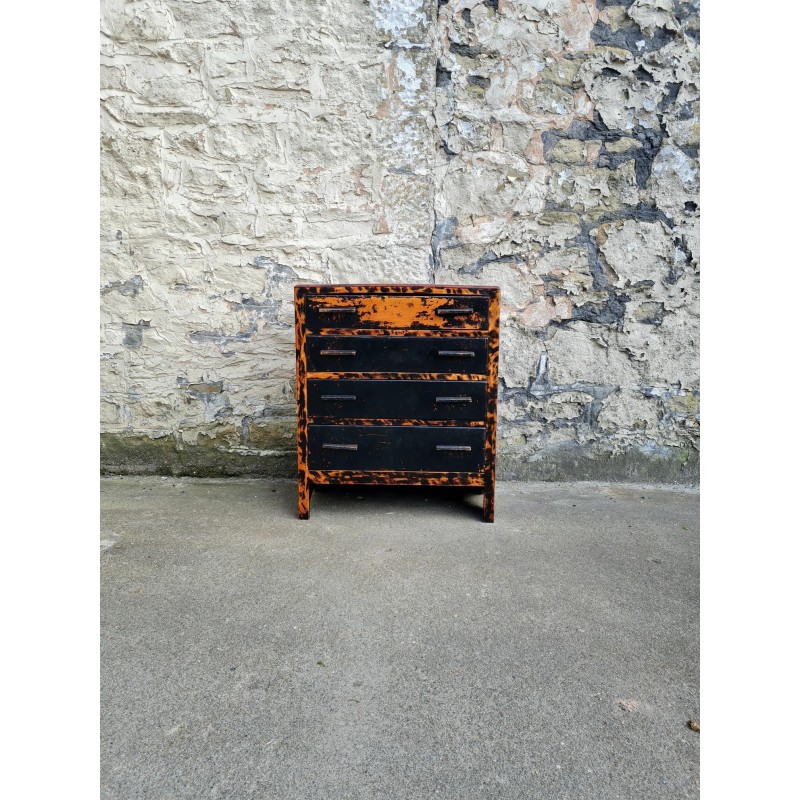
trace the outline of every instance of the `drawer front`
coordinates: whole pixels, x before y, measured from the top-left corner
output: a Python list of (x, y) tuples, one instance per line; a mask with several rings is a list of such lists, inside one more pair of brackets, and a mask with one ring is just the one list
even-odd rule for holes
[(387, 470), (410, 471), (475, 472), (483, 468), (485, 432), (484, 428), (389, 426), (310, 425), (308, 429), (309, 462), (308, 468), (314, 470)]
[(311, 335), (306, 340), (307, 371), (344, 372), (416, 372), (474, 374), (487, 374), (488, 367), (487, 342), (485, 338), (417, 336), (333, 336)]
[(467, 420), (482, 420), (486, 417), (487, 387), (486, 381), (390, 380), (308, 379), (308, 416), (313, 417), (365, 419)]
[(488, 298), (477, 296), (363, 295), (326, 295), (306, 297), (306, 325), (309, 332), (324, 329), (415, 329), (482, 330), (488, 329)]

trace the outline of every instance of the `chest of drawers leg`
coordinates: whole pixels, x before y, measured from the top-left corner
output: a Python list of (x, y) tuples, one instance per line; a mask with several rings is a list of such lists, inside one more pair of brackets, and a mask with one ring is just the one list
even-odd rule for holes
[(499, 289), (492, 287), (397, 285), (308, 285), (295, 287), (295, 312), (298, 482), (298, 512), (300, 519), (308, 519), (311, 491), (316, 484), (374, 484), (466, 486), (483, 488), (483, 520), (493, 522), (494, 506), (499, 338)]

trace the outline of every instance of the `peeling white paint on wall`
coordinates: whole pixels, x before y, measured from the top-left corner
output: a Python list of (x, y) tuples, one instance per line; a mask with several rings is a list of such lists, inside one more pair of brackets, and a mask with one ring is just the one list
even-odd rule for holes
[(414, 30), (427, 27), (430, 23), (427, 6), (422, 0), (369, 0), (369, 4), (374, 14), (377, 27), (383, 32), (389, 34), (400, 46), (408, 46), (410, 43), (406, 37)]
[(292, 287), (297, 282), (420, 282), (497, 284), (504, 292), (500, 456), (511, 474), (521, 474), (567, 451), (590, 465), (604, 453), (692, 453), (698, 446), (699, 4), (654, 0), (617, 4), (574, 0), (452, 0), (442, 5), (415, 0), (195, 2), (191, 0), (105, 0), (101, 5), (101, 186), (102, 425), (108, 466), (124, 470), (129, 460), (209, 465), (209, 471), (291, 470), (294, 429), (294, 361)]

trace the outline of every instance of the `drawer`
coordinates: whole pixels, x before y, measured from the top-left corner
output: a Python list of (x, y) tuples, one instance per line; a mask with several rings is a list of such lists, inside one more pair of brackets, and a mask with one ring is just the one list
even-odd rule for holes
[(325, 329), (416, 329), (483, 330), (488, 329), (488, 314), (489, 302), (488, 297), (448, 295), (429, 296), (411, 295), (328, 295), (319, 297), (311, 296), (306, 297), (306, 327), (310, 332)]
[(452, 472), (475, 472), (483, 469), (485, 433), (483, 428), (415, 426), (373, 426), (309, 425), (308, 430), (309, 470), (386, 470)]
[(374, 380), (342, 379), (309, 379), (307, 395), (309, 417), (364, 419), (466, 420), (483, 420), (486, 415), (487, 385), (485, 381), (429, 380)]
[(311, 335), (306, 338), (306, 359), (308, 372), (378, 372), (488, 374), (487, 339), (478, 337), (394, 336), (337, 336)]

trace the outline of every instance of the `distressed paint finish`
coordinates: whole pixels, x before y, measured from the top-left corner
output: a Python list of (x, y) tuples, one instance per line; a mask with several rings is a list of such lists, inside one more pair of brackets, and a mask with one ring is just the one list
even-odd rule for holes
[(381, 371), (369, 372), (350, 372), (340, 371), (336, 372), (310, 371), (306, 374), (309, 379), (318, 378), (336, 379), (340, 378), (357, 379), (392, 379), (454, 381), (480, 381), (486, 379), (486, 374), (476, 373), (434, 373), (412, 372), (385, 372)]
[(298, 287), (295, 291), (295, 331), (296, 353), (296, 393), (297, 415), (297, 453), (298, 475), (298, 515), (300, 519), (308, 519), (311, 488), (308, 476), (307, 458), (308, 454), (308, 430), (306, 359), (306, 337), (304, 291)]
[[(348, 424), (363, 426), (397, 425), (406, 426), (414, 426), (423, 425), (433, 427), (485, 427), (485, 420), (441, 420), (422, 418), (375, 418), (347, 417)], [(308, 415), (307, 424), (331, 424), (337, 421), (337, 417)]]
[(459, 383), (435, 381), (415, 376), (411, 379), (399, 379), (393, 376), (386, 379), (371, 377), (367, 379), (338, 378), (334, 379), (307, 378), (306, 391), (308, 416), (352, 419), (356, 416), (378, 418), (402, 418), (412, 416), (428, 419), (486, 420), (487, 381), (463, 381)]
[(314, 470), (351, 469), (358, 470), (382, 470), (404, 473), (410, 471), (435, 472), (441, 471), (470, 472), (483, 468), (485, 428), (454, 426), (360, 426), (338, 420), (320, 425), (308, 425), (309, 450), (308, 467)]
[(489, 365), (486, 416), (486, 430), (484, 464), (484, 488), (483, 511), (484, 521), (494, 522), (495, 500), (497, 405), (498, 370), (500, 351), (500, 294), (499, 290), (490, 297), (488, 343)]
[[(196, 2), (190, 0), (102, 1), (101, 6), (101, 421), (103, 469), (118, 472), (287, 475), (295, 438), (293, 287), (341, 284), (338, 294), (368, 296), (383, 283), (436, 285), (430, 296), (461, 297), (464, 285), (492, 284), (502, 288), (503, 352), (498, 366), (497, 459), (499, 475), (509, 478), (589, 478), (693, 482), (699, 474), (699, 3), (667, 0), (505, 0), (499, 2), (391, 0)], [(384, 331), (387, 336), (438, 336), (454, 319), (434, 328)], [(461, 329), (464, 337), (484, 337), (484, 330)], [(318, 333), (339, 335), (335, 325)]]
[[(500, 293), (496, 287), (459, 287), (460, 308), (474, 308), (479, 300), (486, 303), (479, 318), (481, 349), (487, 349), (487, 374), (375, 372), (325, 373), (307, 371), (307, 326), (309, 308), (337, 307), (336, 300), (357, 311), (360, 326), (368, 314), (382, 321), (382, 327), (358, 328), (358, 337), (340, 330), (335, 341), (338, 348), (355, 352), (360, 337), (385, 338), (391, 332), (404, 332), (423, 321), (432, 320), (430, 309), (454, 308), (447, 287), (390, 285), (297, 287), (295, 291), (298, 351), (297, 355), (298, 403), (298, 467), (301, 475), (297, 510), (301, 519), (309, 518), (309, 490), (314, 483), (359, 483), (481, 486), (484, 495), (483, 520), (494, 522), (496, 412), (498, 381)], [(408, 409), (434, 401), (447, 384), (436, 384), (439, 375), (454, 386), (465, 384), (460, 396), (451, 392), (424, 417), (380, 417), (381, 408), (398, 410), (392, 391), (395, 382), (409, 400)], [(318, 410), (312, 417), (309, 398), (309, 380), (318, 406), (326, 395), (339, 404), (328, 413)], [(436, 342), (462, 341), (459, 330), (451, 334), (441, 330)], [(446, 407), (451, 395), (470, 402), (470, 409)], [(477, 465), (472, 445), (481, 447), (479, 479), (471, 470)], [(449, 461), (468, 469), (436, 472)], [(401, 437), (393, 428), (397, 425), (409, 429), (409, 436)], [(326, 465), (328, 469), (309, 468), (310, 461)], [(344, 466), (372, 467), (368, 470), (340, 469)], [(374, 414), (362, 413), (374, 407)]]
[[(379, 292), (382, 297), (395, 296), (414, 296), (424, 291), (426, 297), (438, 297), (444, 295), (455, 295), (463, 297), (491, 297), (492, 287), (468, 286), (456, 284), (370, 284), (307, 284), (300, 287), (310, 296), (318, 296), (335, 297), (343, 295), (373, 295)], [(417, 300), (424, 300), (424, 297), (418, 297)]]
[(436, 337), (353, 337), (309, 336), (307, 348), (308, 371), (368, 373), (400, 368), (409, 373), (462, 373), (468, 370), (472, 373), (486, 374), (488, 370), (488, 359), (484, 338), (451, 337), (444, 339)]
[(480, 488), (484, 487), (485, 477), (483, 473), (445, 472), (421, 472), (407, 471), (402, 473), (376, 470), (367, 471), (339, 470), (316, 471), (312, 470), (308, 473), (310, 478), (315, 484), (330, 485), (334, 484), (371, 485), (390, 485), (405, 486), (409, 485), (430, 486), (464, 486)]
[[(440, 333), (440, 329), (419, 329), (385, 328), (382, 332), (385, 336), (406, 337), (413, 336), (423, 338), (427, 337), (430, 338), (438, 337)], [(485, 336), (485, 331), (478, 329), (461, 328), (454, 331), (459, 338), (470, 337), (478, 337)], [(315, 335), (326, 336), (339, 336), (342, 332), (343, 328), (333, 328), (329, 327), (319, 329), (314, 331)], [(374, 333), (375, 328), (346, 328), (348, 334), (357, 335), (370, 335)]]
[(487, 306), (483, 298), (467, 301), (464, 297), (384, 296), (374, 294), (365, 296), (353, 295), (324, 296), (315, 301), (309, 301), (307, 312), (309, 329), (332, 328), (344, 329), (348, 328), (381, 329), (392, 328), (406, 330), (422, 329), (483, 330), (487, 324), (486, 314)]
[(504, 346), (499, 365), (498, 462), (505, 477), (607, 477), (673, 480), (683, 472), (686, 482), (696, 479), (699, 442), (699, 3), (664, 0), (541, 0), (507, 0), (493, 4), (452, 1), (437, 4), (436, 17), (441, 46), (437, 54), (435, 132), (438, 136), (434, 195), (435, 225), (432, 243), (435, 283), (495, 283), (501, 287)]

